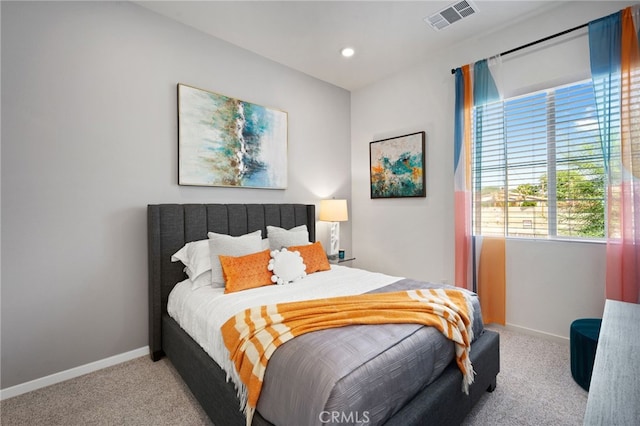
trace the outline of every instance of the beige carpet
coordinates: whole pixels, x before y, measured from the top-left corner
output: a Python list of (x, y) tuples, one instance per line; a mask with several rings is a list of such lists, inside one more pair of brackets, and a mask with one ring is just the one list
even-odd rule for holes
[(510, 331), (498, 326), (489, 326), (500, 333), (500, 372), (497, 379), (497, 389), (492, 393), (487, 393), (474, 408), (463, 424), (467, 426), (476, 425), (506, 425), (510, 426), (525, 425), (542, 425), (557, 426), (582, 425), (588, 394), (571, 377), (569, 342), (561, 343)]
[[(154, 363), (146, 356), (128, 362), (45, 388), (2, 401), (0, 407), (0, 418), (2, 426), (35, 425), (43, 426), (54, 425), (74, 426), (79, 425), (212, 425), (167, 359)], [(485, 395), (465, 421), (464, 426), (479, 425), (581, 425), (586, 405), (587, 393), (574, 382), (570, 374), (569, 351), (568, 345), (509, 331), (499, 327), (489, 327), (501, 333), (501, 370), (496, 391)]]

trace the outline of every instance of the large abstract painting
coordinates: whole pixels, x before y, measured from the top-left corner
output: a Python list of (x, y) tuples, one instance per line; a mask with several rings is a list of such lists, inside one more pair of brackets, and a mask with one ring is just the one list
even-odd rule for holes
[(370, 142), (370, 174), (371, 198), (426, 197), (425, 180), (425, 131), (411, 134)]
[(240, 187), (282, 189), (287, 187), (287, 113), (178, 83), (178, 132), (179, 154), (179, 185)]

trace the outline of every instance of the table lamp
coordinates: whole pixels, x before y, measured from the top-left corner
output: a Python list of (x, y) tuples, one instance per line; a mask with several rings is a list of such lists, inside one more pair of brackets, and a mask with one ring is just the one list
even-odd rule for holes
[(329, 222), (330, 230), (329, 229), (330, 236), (329, 247), (326, 248), (329, 259), (333, 260), (337, 259), (339, 251), (339, 245), (340, 224), (339, 222), (348, 220), (347, 200), (341, 199), (332, 199), (328, 200), (320, 200), (319, 219), (321, 221)]

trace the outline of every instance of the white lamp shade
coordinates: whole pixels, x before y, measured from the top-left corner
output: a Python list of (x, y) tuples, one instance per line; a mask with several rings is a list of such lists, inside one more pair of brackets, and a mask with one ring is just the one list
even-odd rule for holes
[(348, 219), (347, 200), (339, 199), (332, 199), (328, 200), (320, 200), (319, 217), (319, 221), (325, 221), (334, 222), (347, 221)]

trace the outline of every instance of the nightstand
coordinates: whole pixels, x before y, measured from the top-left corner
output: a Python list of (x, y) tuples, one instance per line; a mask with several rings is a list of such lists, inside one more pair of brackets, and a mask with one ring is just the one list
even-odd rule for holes
[(338, 255), (333, 255), (335, 256), (328, 256), (329, 263), (332, 264), (340, 264), (353, 261), (357, 258), (353, 257), (352, 257), (341, 259), (338, 258)]

